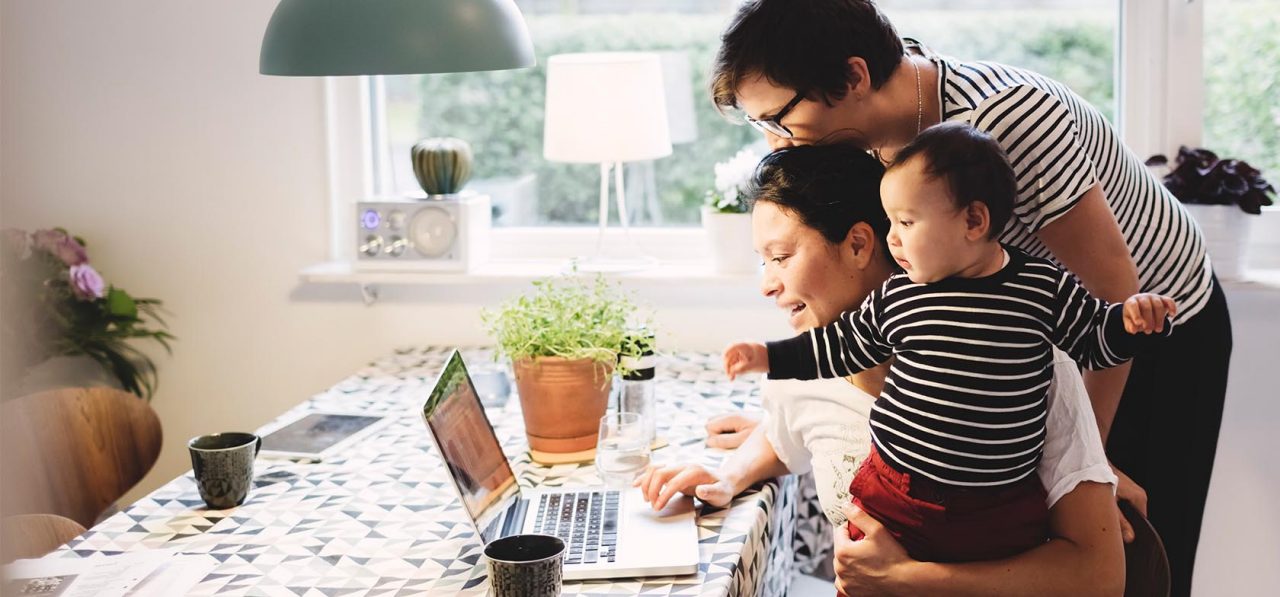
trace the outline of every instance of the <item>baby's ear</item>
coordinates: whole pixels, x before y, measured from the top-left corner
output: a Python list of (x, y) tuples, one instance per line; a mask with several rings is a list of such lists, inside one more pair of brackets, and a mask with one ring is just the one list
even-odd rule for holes
[(967, 240), (976, 241), (986, 239), (991, 226), (990, 214), (986, 203), (981, 201), (973, 201), (965, 208), (966, 236)]

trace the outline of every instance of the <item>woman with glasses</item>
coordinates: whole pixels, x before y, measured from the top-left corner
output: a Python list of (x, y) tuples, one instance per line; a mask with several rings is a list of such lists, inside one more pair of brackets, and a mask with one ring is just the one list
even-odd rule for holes
[(720, 110), (740, 110), (774, 148), (838, 141), (850, 141), (886, 161), (923, 129), (945, 120), (961, 120), (993, 136), (1002, 145), (1017, 175), (1020, 191), (1014, 219), (1000, 240), (1070, 270), (1094, 296), (1114, 302), (1139, 291), (1174, 297), (1180, 308), (1172, 336), (1161, 347), (1121, 368), (1086, 373), (1085, 382), (1109, 457), (1138, 484), (1121, 477), (1120, 495), (1147, 513), (1168, 548), (1175, 596), (1188, 594), (1220, 424), (1232, 343), (1228, 308), (1195, 223), (1093, 107), (1062, 84), (1031, 71), (989, 62), (966, 62), (938, 55), (916, 42), (901, 39), (888, 19), (868, 0), (751, 0), (742, 5), (723, 35), (710, 82), (713, 99)]

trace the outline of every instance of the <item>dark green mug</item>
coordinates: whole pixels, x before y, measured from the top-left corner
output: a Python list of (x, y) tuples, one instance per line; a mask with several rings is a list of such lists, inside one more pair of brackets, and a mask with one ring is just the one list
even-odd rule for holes
[(247, 497), (253, 478), (254, 461), (261, 446), (261, 438), (255, 434), (239, 432), (229, 432), (199, 436), (191, 439), (188, 443), (194, 475), (201, 498), (211, 509), (226, 509), (241, 505)]
[(485, 546), (484, 553), (488, 561), (488, 572), (493, 597), (558, 597), (562, 591), (563, 560), (566, 547), (562, 540), (554, 536), (534, 534), (521, 534), (495, 540)]

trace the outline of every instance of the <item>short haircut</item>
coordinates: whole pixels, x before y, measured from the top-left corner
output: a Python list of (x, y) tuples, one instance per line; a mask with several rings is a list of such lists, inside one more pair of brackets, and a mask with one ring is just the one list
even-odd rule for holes
[[(830, 243), (842, 243), (855, 223), (864, 222), (872, 228), (882, 247), (887, 247), (886, 238), (890, 224), (883, 208), (879, 190), (884, 168), (879, 161), (860, 148), (847, 144), (811, 145), (782, 149), (768, 155), (759, 163), (747, 192), (752, 208), (759, 202), (769, 202), (799, 217), (803, 224), (819, 233)], [(886, 262), (894, 262), (887, 250), (881, 250)]]
[(963, 209), (980, 200), (987, 206), (990, 216), (990, 227), (988, 238), (995, 239), (1002, 233), (1011, 217), (1017, 194), (1015, 175), (1001, 146), (990, 136), (966, 123), (953, 121), (932, 126), (920, 133), (898, 153), (886, 171), (892, 171), (917, 156), (924, 158), (923, 170), (927, 177), (944, 179), (956, 206)]
[(850, 77), (848, 58), (856, 56), (866, 60), (872, 87), (878, 90), (888, 79), (904, 56), (904, 46), (893, 26), (871, 0), (748, 0), (738, 10), (723, 34), (710, 79), (710, 89), (714, 103), (721, 112), (738, 107), (737, 88), (748, 78), (761, 74), (776, 85), (799, 91), (828, 103), (845, 97)]

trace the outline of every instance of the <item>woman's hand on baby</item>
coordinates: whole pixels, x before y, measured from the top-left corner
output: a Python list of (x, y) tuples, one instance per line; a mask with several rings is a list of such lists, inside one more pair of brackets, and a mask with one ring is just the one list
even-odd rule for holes
[(633, 482), (633, 486), (640, 488), (645, 499), (655, 511), (664, 509), (677, 492), (696, 497), (706, 503), (718, 507), (727, 506), (733, 498), (734, 492), (731, 482), (718, 472), (710, 470), (700, 465), (688, 464), (687, 465), (651, 466)]
[(1176, 304), (1172, 298), (1150, 293), (1139, 293), (1124, 301), (1123, 312), (1124, 325), (1127, 332), (1131, 334), (1142, 334), (1160, 333), (1164, 330), (1166, 318), (1175, 316), (1177, 312)]
[(833, 530), (834, 547), (833, 555), (836, 578), (835, 585), (844, 595), (882, 595), (913, 594), (903, 568), (914, 563), (905, 550), (880, 523), (853, 504), (844, 504), (842, 508), (843, 513), (854, 526), (864, 534), (859, 540), (851, 540), (847, 524), (836, 525)]
[(769, 368), (768, 353), (765, 344), (741, 342), (730, 345), (723, 353), (724, 369), (730, 380), (735, 379), (737, 375), (753, 372), (767, 372)]

